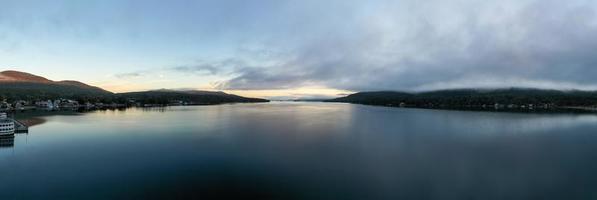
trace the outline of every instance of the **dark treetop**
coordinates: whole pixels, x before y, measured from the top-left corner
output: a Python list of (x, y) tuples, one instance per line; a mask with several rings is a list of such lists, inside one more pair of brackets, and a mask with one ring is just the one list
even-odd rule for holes
[(597, 105), (597, 92), (591, 91), (566, 91), (516, 88), (511, 88), (507, 89), (469, 89), (443, 90), (415, 93), (389, 91), (369, 92), (361, 92), (327, 101), (332, 102), (342, 102), (373, 105), (396, 106), (418, 107), (429, 108), (448, 108), (471, 107), (493, 107), (497, 106), (504, 107), (527, 107), (532, 106), (537, 108), (570, 107), (576, 106), (583, 107), (588, 107)]

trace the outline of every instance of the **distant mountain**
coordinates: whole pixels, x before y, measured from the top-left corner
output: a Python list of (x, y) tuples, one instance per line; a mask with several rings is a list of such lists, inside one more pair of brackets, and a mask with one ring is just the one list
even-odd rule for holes
[(422, 108), (448, 108), (471, 107), (492, 107), (496, 104), (506, 107), (509, 106), (514, 107), (523, 106), (528, 107), (528, 105), (549, 107), (550, 106), (566, 107), (569, 106), (593, 106), (597, 105), (597, 92), (591, 91), (567, 91), (551, 90), (516, 88), (508, 88), (506, 89), (466, 89), (442, 90), (414, 93), (390, 91), (368, 92), (361, 92), (349, 95), (345, 97), (327, 100), (329, 102), (343, 102), (361, 104), (391, 106), (424, 107)]
[(49, 84), (54, 82), (43, 77), (23, 72), (8, 70), (9, 71), (4, 71), (0, 72), (0, 82), (20, 82), (39, 83), (45, 83)]
[(108, 103), (114, 102), (121, 103), (125, 103), (133, 99), (137, 102), (152, 104), (167, 104), (177, 101), (183, 101), (190, 104), (209, 104), (232, 103), (257, 102), (268, 102), (268, 100), (255, 98), (249, 98), (220, 92), (189, 90), (165, 90), (167, 89), (139, 92), (132, 92), (115, 94), (100, 88), (76, 81), (69, 80), (61, 81), (53, 81), (43, 77), (23, 72), (13, 71), (4, 71), (0, 73), (0, 99), (8, 99), (9, 101), (20, 100), (31, 100), (69, 98), (81, 101), (101, 102)]
[(393, 102), (400, 104), (403, 100), (411, 98), (415, 96), (415, 94), (407, 93), (403, 92), (387, 91), (376, 91), (374, 92), (361, 92), (353, 94), (347, 96), (334, 99), (327, 101), (340, 102), (354, 103), (367, 104), (390, 104)]
[(53, 81), (43, 77), (23, 72), (15, 71), (2, 71), (0, 74), (0, 97), (4, 97), (10, 99), (45, 99), (62, 97), (63, 98), (88, 98), (100, 96), (113, 95), (113, 93), (97, 87), (91, 86), (81, 82), (68, 80), (69, 81)]
[(144, 104), (167, 104), (178, 101), (182, 101), (189, 104), (196, 105), (203, 105), (227, 103), (239, 103), (262, 102), (269, 102), (268, 100), (256, 98), (250, 98), (229, 94), (222, 92), (203, 91), (193, 90), (167, 90), (163, 89), (161, 90), (157, 90), (138, 92), (121, 93), (117, 94), (118, 98), (131, 99)]

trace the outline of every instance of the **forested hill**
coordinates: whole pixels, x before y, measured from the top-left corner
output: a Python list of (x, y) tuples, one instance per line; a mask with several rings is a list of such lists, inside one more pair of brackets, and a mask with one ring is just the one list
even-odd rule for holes
[(328, 100), (330, 102), (342, 102), (373, 105), (396, 106), (423, 107), (477, 107), (501, 105), (506, 106), (528, 106), (531, 104), (534, 106), (557, 106), (561, 107), (568, 106), (593, 106), (597, 105), (597, 92), (593, 91), (567, 91), (517, 88), (511, 88), (507, 89), (469, 89), (443, 90), (414, 93), (390, 91), (366, 92), (361, 92), (349, 95), (344, 97)]
[(232, 103), (241, 103), (264, 102), (268, 102), (268, 100), (256, 98), (251, 98), (234, 95), (221, 92), (202, 91), (192, 90), (181, 91), (177, 90), (154, 90), (152, 91), (121, 93), (117, 94), (116, 96), (121, 99), (133, 99), (141, 103), (148, 104), (165, 104), (172, 103), (172, 101), (181, 101), (190, 104), (209, 104)]
[(120, 93), (116, 94), (97, 87), (88, 85), (84, 83), (76, 81), (53, 81), (46, 78), (28, 73), (15, 71), (2, 71), (0, 74), (0, 101), (13, 102), (19, 100), (32, 101), (53, 99), (53, 100), (62, 98), (76, 100), (82, 103), (84, 102), (121, 103), (130, 103), (132, 99), (137, 103), (141, 103), (166, 105), (175, 102), (184, 102), (184, 104), (203, 104), (238, 103), (261, 102), (266, 102), (269, 100), (254, 98), (250, 98), (229, 94), (222, 92), (200, 91), (191, 90), (187, 91), (171, 90), (158, 90), (138, 92)]
[(114, 94), (98, 87), (91, 86), (81, 82), (68, 80), (69, 81), (53, 81), (40, 76), (35, 75), (23, 72), (13, 71), (2, 71), (0, 74), (0, 98), (11, 101), (16, 100), (26, 100), (49, 99), (63, 98), (92, 99), (108, 97)]

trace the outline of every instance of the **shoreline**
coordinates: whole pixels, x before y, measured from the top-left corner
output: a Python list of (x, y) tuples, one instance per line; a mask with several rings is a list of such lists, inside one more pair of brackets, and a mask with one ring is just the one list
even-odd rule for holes
[[(597, 107), (585, 106), (554, 106), (546, 108), (547, 107), (514, 107), (502, 106), (498, 107), (490, 106), (424, 106), (402, 105), (395, 105), (391, 104), (387, 105), (377, 104), (370, 104), (346, 102), (313, 101), (312, 101), (293, 101), (293, 102), (316, 103), (342, 103), (358, 105), (374, 106), (378, 107), (401, 108), (436, 110), (461, 111), (492, 112), (503, 113), (517, 113), (540, 114), (597, 114)], [(116, 110), (124, 110), (132, 108), (146, 109), (157, 108), (175, 107), (198, 106), (209, 106), (233, 104), (252, 104), (271, 103), (269, 102), (231, 102), (229, 103), (207, 104), (194, 104), (180, 105), (176, 104), (164, 105), (128, 106), (110, 107), (95, 108), (89, 109), (84, 107), (80, 107), (77, 109), (55, 109), (49, 110), (41, 108), (22, 110), (1, 111), (16, 115), (21, 115), (27, 113), (33, 113), (42, 114), (37, 116), (52, 115), (70, 115), (95, 111)]]
[(437, 110), (460, 111), (469, 111), (486, 112), (509, 113), (517, 113), (540, 114), (597, 114), (597, 107), (581, 106), (555, 106), (547, 108), (540, 107), (528, 108), (519, 108), (497, 107), (491, 106), (430, 106), (394, 105), (370, 104), (347, 102), (335, 102), (321, 101), (327, 103), (342, 103), (358, 105), (362, 105), (379, 107), (398, 108), (422, 109), (429, 110)]
[(160, 104), (156, 104), (134, 105), (130, 105), (118, 104), (114, 105), (106, 104), (108, 105), (89, 107), (85, 106), (73, 107), (55, 108), (47, 109), (49, 108), (36, 107), (32, 106), (24, 109), (16, 109), (0, 110), (0, 112), (11, 113), (36, 112), (70, 112), (68, 111), (76, 112), (80, 112), (102, 110), (117, 110), (133, 108), (156, 108), (176, 106), (210, 106), (215, 105), (238, 104), (247, 104), (270, 103), (268, 102), (225, 102), (221, 103), (204, 103), (182, 104), (166, 104), (168, 105)]

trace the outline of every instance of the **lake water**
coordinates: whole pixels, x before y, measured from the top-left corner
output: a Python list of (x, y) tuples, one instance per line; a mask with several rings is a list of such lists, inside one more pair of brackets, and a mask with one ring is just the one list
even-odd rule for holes
[(0, 149), (0, 199), (162, 199), (166, 198), (203, 199), (428, 199), (597, 199), (597, 115), (549, 114), (526, 114), (406, 109), (330, 103), (265, 103), (150, 109), (130, 109), (122, 111), (100, 111), (75, 115), (56, 115), (28, 119), (39, 124), (31, 127), (28, 134), (17, 134), (13, 142), (3, 143)]

